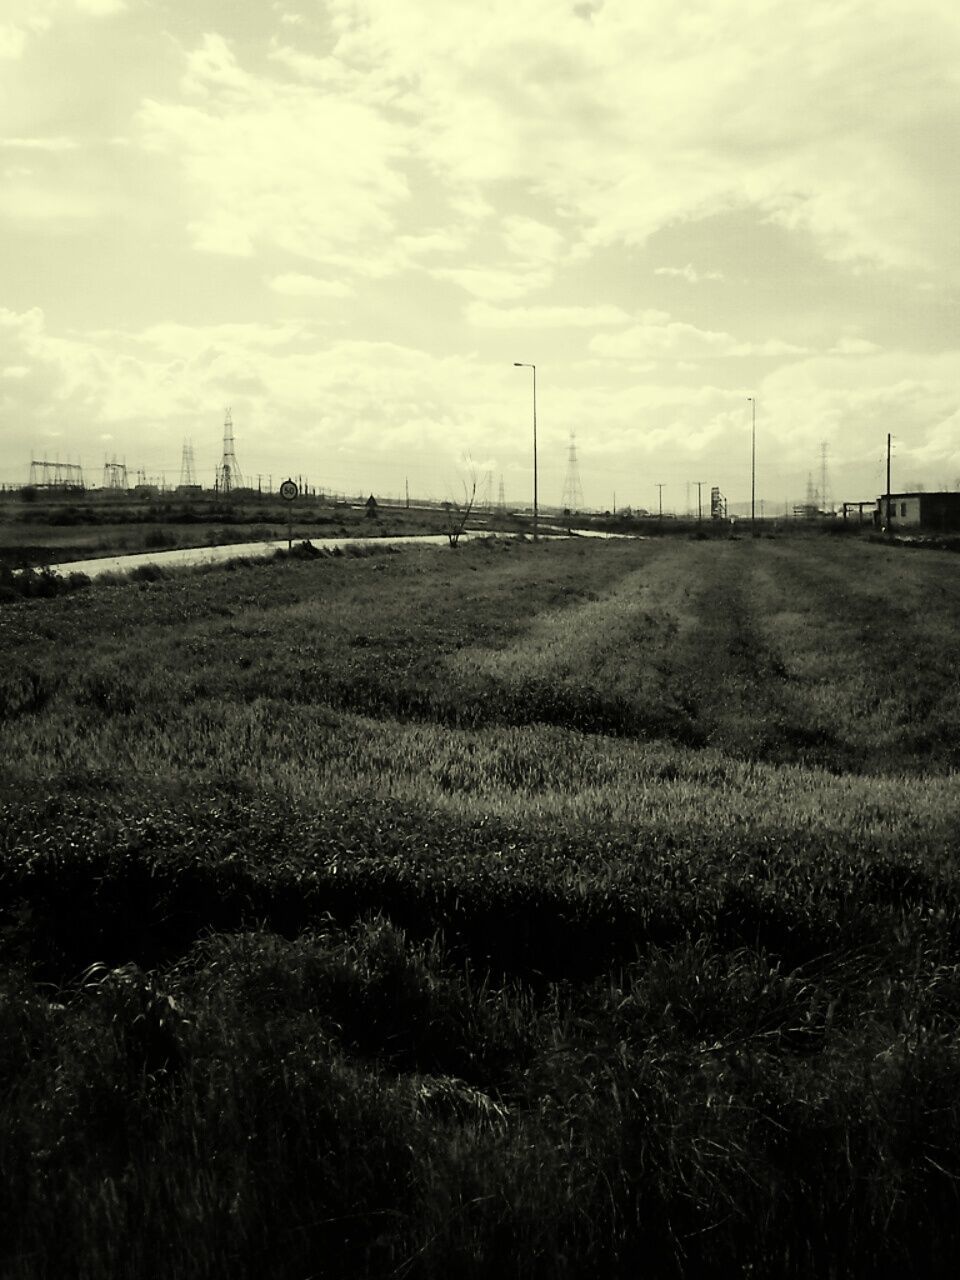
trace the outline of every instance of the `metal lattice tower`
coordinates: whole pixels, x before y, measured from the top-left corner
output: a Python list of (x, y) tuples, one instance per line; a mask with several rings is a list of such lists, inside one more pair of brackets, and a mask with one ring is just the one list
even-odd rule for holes
[(820, 448), (821, 452), (821, 467), (820, 506), (821, 511), (825, 513), (829, 512), (832, 506), (829, 488), (827, 457), (829, 447), (827, 442), (821, 442)]
[(225, 416), (224, 430), (223, 458), (218, 470), (217, 488), (220, 493), (227, 493), (243, 487), (243, 480), (235, 452), (231, 409), (227, 408)]
[(33, 487), (60, 490), (81, 490), (85, 488), (81, 464), (62, 463), (58, 460), (51, 464), (45, 457), (41, 460), (31, 460), (29, 485)]
[(128, 487), (128, 479), (126, 463), (118, 463), (115, 456), (108, 462), (105, 457), (102, 484), (103, 489), (113, 491), (125, 491)]
[[(505, 513), (506, 509), (506, 502), (505, 497), (504, 482), (502, 473), (499, 479), (497, 506), (498, 512)], [(960, 487), (960, 481), (957, 486)]]
[(561, 504), (563, 510), (575, 512), (583, 509), (583, 498), (574, 433), (571, 431), (568, 449), (568, 460)]
[(196, 483), (195, 476), (195, 462), (192, 441), (186, 439), (183, 444), (180, 478), (180, 485), (193, 487)]
[(818, 501), (819, 495), (813, 483), (812, 473), (808, 472), (808, 478), (806, 488), (806, 494), (804, 503), (796, 505), (794, 509), (794, 518), (811, 521), (818, 519), (819, 509)]

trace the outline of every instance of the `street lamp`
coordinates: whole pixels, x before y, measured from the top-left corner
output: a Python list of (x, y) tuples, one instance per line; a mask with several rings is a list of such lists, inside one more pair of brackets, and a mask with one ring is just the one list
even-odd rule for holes
[(752, 406), (751, 462), (751, 532), (755, 531), (755, 485), (756, 463), (756, 401), (754, 397), (747, 397)]
[(529, 367), (533, 372), (533, 481), (534, 485), (533, 496), (533, 534), (534, 540), (538, 540), (538, 476), (537, 453), (537, 424), (536, 401), (536, 365), (532, 363), (520, 362), (514, 362), (514, 367)]

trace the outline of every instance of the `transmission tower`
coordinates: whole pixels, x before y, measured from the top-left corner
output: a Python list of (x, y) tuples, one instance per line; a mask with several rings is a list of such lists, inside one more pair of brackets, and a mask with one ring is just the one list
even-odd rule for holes
[(196, 483), (195, 476), (195, 462), (192, 441), (184, 439), (182, 455), (180, 478), (180, 485), (194, 487)]
[(225, 416), (224, 431), (223, 458), (218, 469), (217, 486), (219, 492), (225, 494), (243, 487), (243, 481), (235, 451), (231, 410), (227, 408)]
[(108, 462), (105, 457), (103, 473), (102, 488), (106, 490), (117, 491), (125, 491), (128, 486), (127, 468), (125, 463), (118, 463), (115, 456)]
[(567, 470), (564, 485), (561, 506), (563, 510), (571, 512), (582, 510), (583, 506), (583, 498), (574, 433), (571, 431), (569, 440)]
[(821, 452), (821, 474), (820, 497), (820, 509), (825, 514), (829, 512), (832, 507), (828, 485), (829, 484), (828, 477), (827, 456), (829, 447), (827, 442), (821, 442), (820, 448)]
[[(497, 506), (497, 511), (502, 514), (506, 512), (506, 502), (505, 498), (504, 481), (501, 473), (499, 480)], [(957, 486), (960, 487), (960, 482)]]

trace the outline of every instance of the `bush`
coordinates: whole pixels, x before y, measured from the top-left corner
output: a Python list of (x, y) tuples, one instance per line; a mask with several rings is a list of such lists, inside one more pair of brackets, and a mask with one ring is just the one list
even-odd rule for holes
[(177, 546), (179, 542), (178, 537), (172, 532), (162, 529), (153, 529), (148, 532), (144, 539), (144, 545), (146, 549), (151, 549), (172, 548)]

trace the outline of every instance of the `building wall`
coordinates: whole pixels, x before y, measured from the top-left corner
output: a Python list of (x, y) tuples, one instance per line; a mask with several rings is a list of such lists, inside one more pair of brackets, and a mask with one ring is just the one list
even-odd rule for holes
[(920, 495), (920, 500), (922, 519), (922, 527), (933, 532), (960, 532), (960, 493), (930, 493)]
[(921, 524), (921, 510), (920, 495), (895, 495), (890, 497), (888, 517), (886, 496), (879, 500), (880, 516), (880, 522), (882, 526), (896, 529), (919, 528)]
[(960, 532), (960, 493), (942, 492), (942, 493), (891, 494), (889, 520), (887, 512), (887, 500), (885, 496), (878, 499), (876, 518), (882, 527), (889, 527), (894, 530), (920, 530), (933, 533)]

